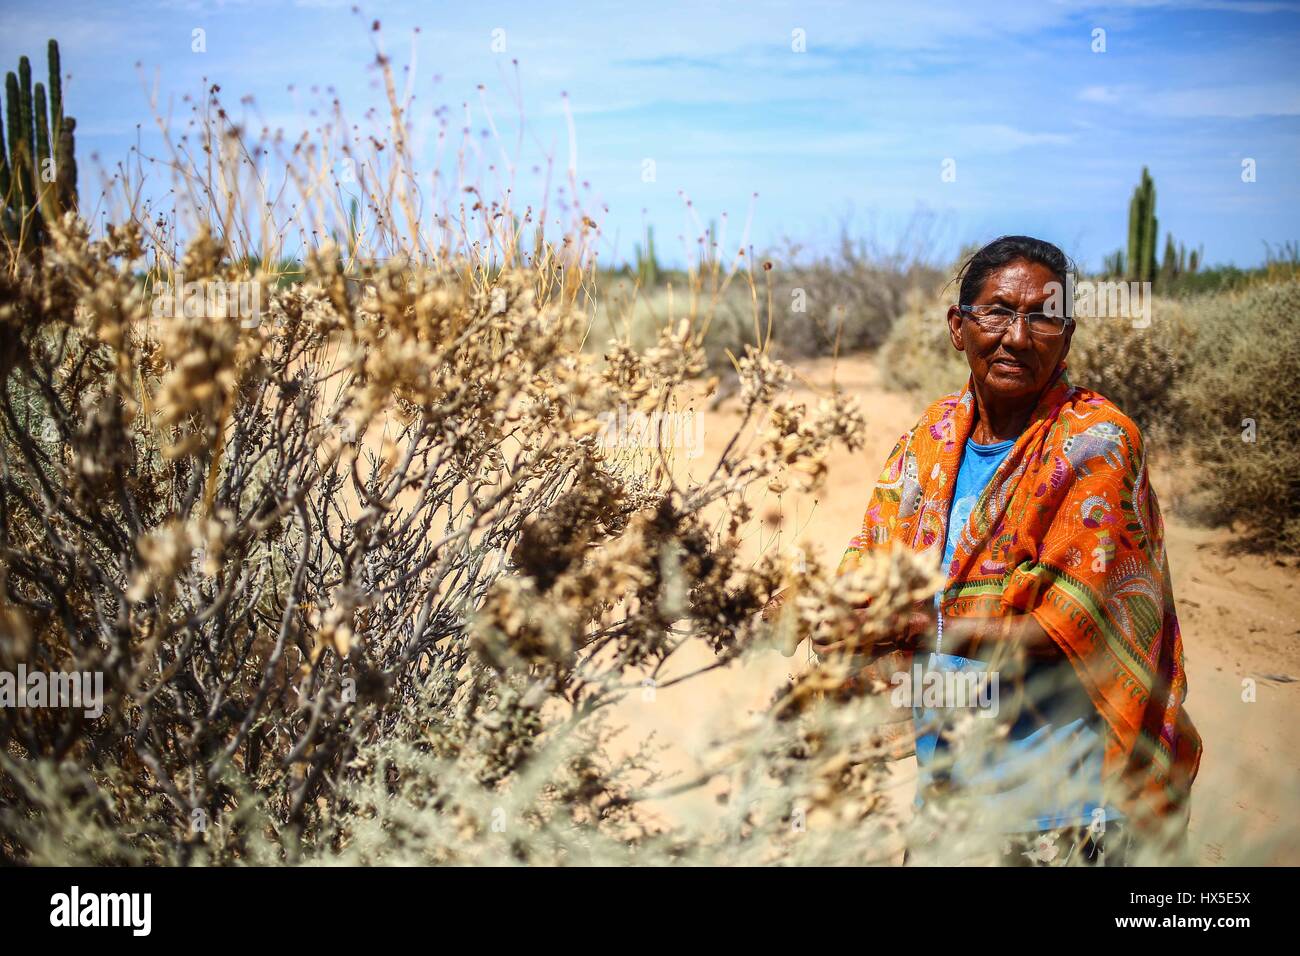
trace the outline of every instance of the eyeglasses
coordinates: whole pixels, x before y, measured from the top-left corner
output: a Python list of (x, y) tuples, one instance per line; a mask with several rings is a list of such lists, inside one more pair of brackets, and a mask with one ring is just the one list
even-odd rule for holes
[(1008, 307), (996, 305), (959, 305), (959, 310), (970, 316), (983, 331), (992, 334), (1004, 333), (1020, 315), (1024, 318), (1030, 332), (1038, 336), (1047, 337), (1060, 335), (1073, 320), (1065, 316), (1048, 314), (1040, 311), (1030, 312), (1018, 312)]

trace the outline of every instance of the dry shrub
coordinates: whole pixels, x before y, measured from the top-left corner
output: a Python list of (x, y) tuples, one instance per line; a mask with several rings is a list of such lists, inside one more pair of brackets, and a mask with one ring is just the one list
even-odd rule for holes
[[(357, 176), (379, 218), (365, 250), (318, 241), (306, 251), (303, 282), (283, 290), (260, 264), (279, 260), (250, 237), (284, 236), (273, 205), (247, 198), (123, 220), (96, 238), (74, 217), (54, 226), (42, 258), (0, 262), (0, 556), (0, 671), (99, 675), (104, 693), (99, 707), (7, 706), (0, 710), (0, 858), (23, 863), (151, 863), (608, 861), (838, 859), (846, 844), (839, 825), (876, 812), (884, 756), (862, 732), (872, 696), (831, 707), (823, 691), (843, 683), (843, 661), (793, 680), (754, 725), (722, 729), (709, 776), (671, 785), (677, 791), (726, 777), (737, 799), (723, 827), (661, 833), (640, 812), (662, 784), (648, 753), (611, 758), (604, 714), (648, 677), (670, 684), (683, 649), (705, 645), (721, 667), (769, 646), (772, 628), (758, 613), (784, 584), (808, 596), (781, 625), (798, 633), (854, 627), (845, 602), (873, 598), (883, 628), (931, 577), (905, 557), (870, 579), (835, 578), (819, 565), (740, 556), (753, 519), (745, 492), (772, 484), (818, 487), (831, 443), (859, 447), (864, 421), (843, 393), (829, 392), (810, 408), (784, 391), (791, 371), (752, 345), (737, 356), (742, 424), (704, 480), (677, 485), (667, 448), (645, 455), (603, 443), (603, 415), (663, 412), (704, 365), (702, 324), (685, 315), (638, 348), (619, 338), (590, 355), (589, 220), (577, 211), (569, 234), (519, 255), (521, 219), (486, 201), (437, 241), (399, 226), (420, 201), (401, 102), (392, 102), (396, 126), (374, 149)], [(275, 152), (231, 127), (212, 90), (197, 125), (220, 174), (200, 180), (178, 160), (182, 198), (217, 182), (260, 196), (269, 188), (245, 161)], [(255, 283), (264, 307), (253, 318), (200, 307), (154, 311), (181, 276), (200, 290)], [(300, 231), (330, 235), (329, 210), (318, 207), (329, 142), (294, 148)], [(861, 857), (882, 852), (885, 818), (852, 831)], [(818, 808), (835, 827), (806, 841), (789, 820)], [(223, 218), (250, 209), (253, 223)]]
[(949, 337), (946, 314), (949, 303), (933, 296), (914, 294), (909, 298), (907, 308), (893, 327), (879, 355), (882, 380), (888, 387), (913, 393), (930, 401), (961, 388), (969, 376), (969, 369), (964, 356), (952, 347)]
[(706, 363), (710, 372), (735, 378), (731, 357), (744, 355), (746, 346), (759, 346), (766, 336), (767, 310), (761, 290), (755, 290), (750, 283), (734, 277), (732, 282), (713, 282), (713, 275), (689, 275), (681, 282), (646, 288), (626, 279), (615, 279), (602, 291), (592, 322), (593, 338), (588, 340), (587, 349), (599, 353), (602, 337), (612, 336), (639, 350), (655, 343), (663, 328), (687, 317), (699, 331)]
[(1153, 449), (1190, 456), (1199, 476), (1188, 504), (1206, 521), (1241, 524), (1244, 544), (1269, 550), (1293, 551), (1300, 546), (1300, 483), (1293, 478), (1300, 466), (1300, 451), (1291, 435), (1291, 397), (1300, 387), (1300, 333), (1291, 317), (1300, 301), (1300, 283), (1255, 283), (1244, 290), (1176, 300), (1160, 298), (1153, 303), (1150, 326), (1124, 318), (1081, 320), (1072, 345), (1070, 365), (1073, 380), (1103, 393), (1142, 426)]
[(1300, 391), (1300, 324), (1295, 320), (1300, 304), (1300, 282), (1294, 280), (1271, 284), (1256, 284), (1243, 291), (1190, 301), (1186, 323), (1194, 330), (1183, 373), (1172, 383), (1173, 399), (1181, 414), (1178, 436), (1201, 465), (1201, 502), (1211, 520), (1240, 523), (1249, 544), (1270, 550), (1300, 551), (1300, 444), (1295, 437), (1295, 397)]
[(1175, 385), (1189, 372), (1188, 344), (1193, 331), (1188, 306), (1181, 301), (1160, 298), (1153, 302), (1149, 327), (1141, 317), (1078, 318), (1068, 361), (1071, 381), (1104, 394), (1141, 427), (1150, 445), (1170, 449), (1178, 444), (1182, 412), (1174, 396)]
[[(586, 318), (545, 268), (500, 270), (487, 281), (474, 268), (387, 266), (349, 292), (338, 251), (325, 244), (308, 258), (306, 282), (274, 294), (256, 327), (210, 313), (157, 319), (131, 270), (145, 252), (134, 223), (97, 242), (71, 221), (36, 266), (13, 262), (4, 283), (3, 506), (5, 632), (0, 669), (102, 673), (104, 714), (27, 706), (0, 711), (0, 844), (7, 858), (32, 862), (222, 862), (308, 859), (338, 852), (396, 860), (495, 859), (494, 811), (504, 807), (522, 841), (500, 850), (506, 857), (560, 862), (607, 845), (629, 850), (639, 788), (654, 783), (644, 761), (604, 759), (601, 712), (689, 644), (705, 642), (723, 665), (759, 642), (758, 613), (790, 573), (770, 555), (756, 566), (739, 559), (749, 485), (781, 479), (818, 484), (830, 442), (858, 443), (864, 422), (841, 394), (810, 410), (781, 393), (789, 372), (752, 348), (740, 363), (748, 452), (727, 452), (706, 481), (678, 488), (664, 466), (643, 467), (599, 443), (599, 415), (622, 406), (653, 412), (702, 367), (699, 341), (685, 319), (645, 351), (612, 342), (602, 362), (577, 350)], [(188, 246), (183, 271), (190, 282), (253, 281), (205, 231)], [(403, 794), (413, 801), (420, 835), (402, 829)], [(587, 829), (557, 848), (548, 839), (581, 825)]]
[(773, 339), (787, 355), (803, 357), (846, 353), (877, 348), (884, 344), (914, 294), (932, 294), (941, 280), (939, 272), (926, 264), (921, 252), (881, 254), (843, 232), (836, 253), (805, 261), (796, 247), (774, 257), (778, 262), (772, 273)]

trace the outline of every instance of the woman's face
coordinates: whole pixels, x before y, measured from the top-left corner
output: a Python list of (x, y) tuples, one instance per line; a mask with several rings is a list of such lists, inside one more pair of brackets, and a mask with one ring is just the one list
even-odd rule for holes
[[(953, 306), (948, 311), (950, 338), (954, 347), (966, 354), (974, 381), (984, 401), (1016, 401), (1038, 396), (1044, 389), (1057, 365), (1068, 353), (1074, 325), (1069, 323), (1062, 333), (1054, 336), (1035, 335), (1029, 331), (1027, 322), (1018, 318), (1002, 333), (987, 333), (968, 315)], [(1023, 260), (1014, 260), (989, 275), (972, 305), (1001, 305), (1023, 313), (1042, 310), (1059, 280), (1045, 265)]]

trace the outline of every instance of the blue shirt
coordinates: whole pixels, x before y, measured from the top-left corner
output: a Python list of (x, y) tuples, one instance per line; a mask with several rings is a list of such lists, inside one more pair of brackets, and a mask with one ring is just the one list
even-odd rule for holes
[[(915, 700), (913, 710), (917, 729), (916, 750), (919, 769), (918, 806), (924, 803), (921, 794), (941, 780), (975, 797), (982, 805), (980, 817), (991, 822), (995, 829), (1011, 832), (1035, 831), (1121, 818), (1121, 814), (1101, 801), (1104, 742), (1102, 721), (1068, 662), (1030, 661), (1024, 679), (1024, 702), (1013, 716), (1007, 736), (996, 745), (951, 749), (940, 732), (967, 707), (927, 707)], [(942, 563), (943, 574), (948, 574), (957, 542), (979, 498), (1014, 445), (1014, 438), (987, 446), (967, 440), (955, 484)], [(951, 673), (987, 672), (986, 662), (933, 652), (926, 663), (928, 672)], [(991, 684), (986, 693), (996, 689), (1000, 710), (1003, 698), (1021, 699), (1017, 688), (1005, 688)], [(942, 591), (935, 596), (936, 610), (941, 607)]]

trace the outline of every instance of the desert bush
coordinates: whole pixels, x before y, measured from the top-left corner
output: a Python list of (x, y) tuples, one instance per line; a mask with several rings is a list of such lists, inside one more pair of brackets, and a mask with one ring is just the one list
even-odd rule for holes
[[(145, 254), (132, 223), (97, 241), (72, 222), (48, 247), (46, 268), (5, 278), (3, 405), (4, 670), (103, 674), (103, 714), (19, 706), (0, 711), (0, 843), (7, 858), (35, 862), (217, 862), (306, 859), (373, 844), (358, 835), (381, 806), (379, 831), (394, 841), (404, 794), (440, 849), (411, 846), (390, 858), (464, 859), (465, 828), (492, 826), (491, 808), (515, 806), (540, 843), (509, 851), (521, 858), (556, 860), (539, 848), (554, 812), (595, 829), (631, 826), (636, 761), (602, 764), (598, 715), (689, 643), (705, 642), (725, 664), (757, 641), (757, 615), (789, 573), (772, 555), (755, 567), (739, 560), (747, 486), (788, 472), (816, 483), (830, 441), (857, 442), (863, 422), (841, 394), (812, 411), (782, 396), (783, 368), (752, 348), (741, 360), (742, 398), (754, 423), (747, 453), (727, 452), (705, 482), (677, 488), (660, 457), (649, 467), (599, 442), (599, 415), (622, 404), (652, 412), (701, 367), (699, 344), (685, 320), (646, 351), (613, 342), (600, 363), (576, 349), (586, 318), (543, 273), (503, 269), (483, 285), (472, 270), (388, 266), (350, 293), (337, 251), (326, 244), (309, 257), (305, 282), (267, 294), (269, 307), (254, 328), (219, 314), (155, 316), (131, 269)], [(206, 232), (190, 244), (181, 266), (191, 282), (252, 281)], [(584, 836), (562, 851), (576, 859)], [(705, 513), (730, 515), (720, 528)]]
[(914, 293), (933, 293), (942, 280), (940, 272), (929, 265), (919, 252), (884, 254), (873, 252), (865, 242), (854, 240), (845, 230), (835, 253), (806, 259), (795, 246), (772, 256), (777, 266), (772, 270), (773, 338), (788, 356), (815, 356), (874, 349), (883, 345)]
[(706, 361), (711, 372), (734, 378), (733, 361), (748, 346), (768, 348), (778, 357), (789, 359), (850, 353), (879, 347), (914, 299), (932, 292), (940, 274), (919, 260), (869, 253), (865, 245), (842, 235), (838, 254), (809, 260), (795, 246), (762, 261), (761, 271), (749, 272), (753, 262), (739, 255), (734, 263), (745, 269), (743, 282), (722, 271), (716, 261), (679, 273), (661, 284), (643, 287), (626, 278), (608, 283), (594, 311), (593, 328), (622, 336), (638, 346), (653, 342), (663, 328), (680, 317), (690, 317), (701, 330)]
[(949, 336), (946, 314), (949, 303), (936, 296), (913, 294), (908, 301), (907, 307), (892, 328), (879, 353), (882, 380), (888, 387), (914, 393), (928, 402), (963, 387), (969, 376), (969, 367), (964, 356), (953, 348)]
[(732, 359), (744, 354), (747, 346), (762, 347), (766, 335), (767, 307), (749, 281), (738, 279), (712, 289), (704, 287), (704, 277), (685, 275), (678, 281), (643, 288), (630, 280), (616, 278), (608, 283), (595, 306), (592, 321), (593, 337), (588, 340), (587, 350), (598, 355), (605, 337), (615, 337), (636, 349), (643, 349), (655, 344), (664, 329), (686, 318), (698, 329), (706, 367), (712, 373), (736, 378)]
[(1142, 316), (1079, 317), (1073, 338), (1068, 363), (1071, 381), (1104, 394), (1141, 427), (1148, 442), (1155, 447), (1169, 448), (1178, 447), (1182, 413), (1174, 394), (1175, 385), (1189, 370), (1188, 344), (1193, 333), (1187, 307), (1177, 300), (1158, 298), (1152, 304), (1149, 327)]
[[(590, 296), (593, 331), (616, 335), (638, 348), (656, 340), (663, 329), (685, 316), (699, 329), (707, 370), (718, 380), (712, 391), (712, 409), (737, 391), (736, 361), (750, 346), (787, 360), (852, 353), (879, 347), (912, 301), (932, 293), (942, 276), (928, 261), (932, 220), (919, 215), (914, 217), (897, 249), (889, 253), (861, 238), (853, 238), (847, 225), (842, 226), (836, 253), (809, 257), (798, 244), (788, 241), (781, 249), (756, 257), (750, 248), (724, 249), (711, 233), (700, 237), (701, 255), (682, 270), (649, 269), (657, 281), (645, 282), (646, 269), (594, 273), (605, 279), (599, 295)], [(598, 353), (600, 337), (587, 340), (586, 349)]]
[[(813, 559), (797, 567), (774, 554), (741, 559), (751, 485), (821, 482), (831, 442), (857, 447), (864, 420), (838, 391), (810, 409), (783, 391), (791, 372), (752, 345), (736, 357), (742, 424), (704, 481), (677, 485), (668, 448), (628, 449), (602, 441), (602, 414), (663, 412), (703, 365), (701, 330), (686, 316), (644, 348), (616, 338), (597, 356), (578, 347), (590, 333), (582, 229), (522, 261), (483, 209), (483, 241), (401, 248), (402, 176), (361, 166), (384, 223), (364, 251), (320, 241), (307, 250), (301, 279), (284, 287), (258, 264), (281, 261), (283, 249), (250, 250), (258, 224), (227, 220), (221, 210), (270, 208), (259, 202), (216, 204), (109, 227), (97, 238), (74, 216), (55, 224), (40, 264), (6, 259), (0, 279), (0, 613), (0, 672), (95, 675), (104, 682), (96, 707), (42, 706), (30, 698), (0, 707), (0, 858), (25, 863), (189, 863), (671, 860), (742, 861), (833, 858), (844, 837), (798, 841), (804, 810), (839, 824), (875, 811), (884, 752), (862, 730), (871, 695), (831, 708), (824, 692), (845, 684), (847, 659), (793, 679), (754, 727), (723, 728), (710, 776), (669, 785), (679, 791), (727, 775), (737, 801), (724, 831), (657, 832), (639, 810), (661, 781), (645, 753), (609, 757), (605, 713), (626, 694), (690, 679), (668, 666), (685, 647), (707, 645), (719, 668), (771, 644), (829, 629), (856, 647), (861, 631), (849, 609), (870, 600), (880, 630), (934, 584), (930, 571), (901, 556), (865, 573), (833, 578)], [(261, 189), (243, 157), (264, 155), (229, 125), (212, 94), (208, 149), (230, 189)], [(201, 292), (254, 285), (264, 306), (251, 317), (215, 307)], [(798, 595), (774, 626), (758, 615), (781, 586)], [(883, 853), (877, 828), (860, 826), (852, 838), (863, 856)], [(405, 167), (400, 126), (383, 154)], [(177, 255), (183, 217), (198, 223)], [(311, 189), (312, 152), (296, 172)]]
[(1181, 413), (1178, 436), (1201, 466), (1200, 501), (1209, 519), (1240, 523), (1248, 543), (1272, 550), (1300, 551), (1300, 445), (1294, 438), (1294, 396), (1300, 388), (1300, 330), (1294, 317), (1300, 305), (1300, 281), (1255, 284), (1245, 290), (1192, 301), (1187, 305), (1187, 324), (1194, 330), (1183, 371), (1172, 384), (1173, 399)]

